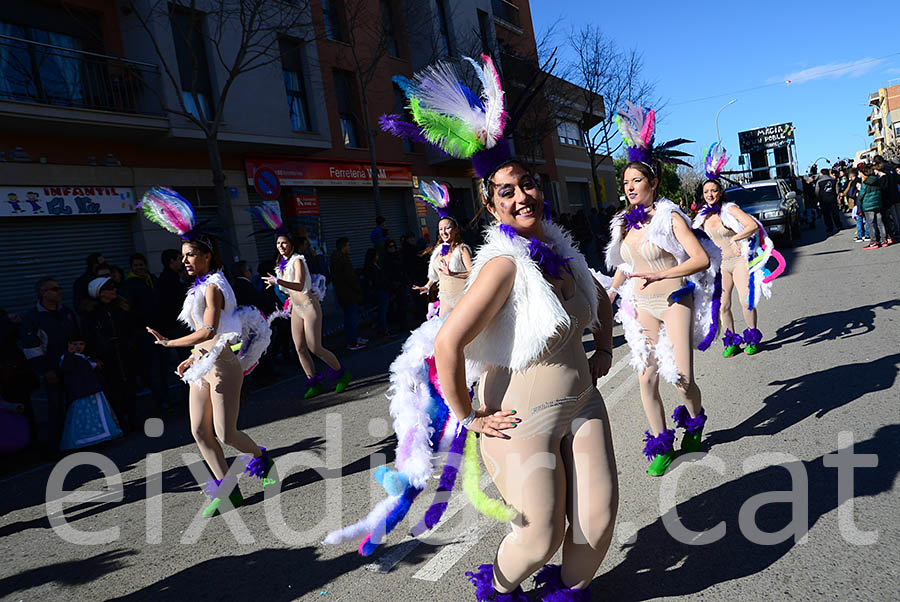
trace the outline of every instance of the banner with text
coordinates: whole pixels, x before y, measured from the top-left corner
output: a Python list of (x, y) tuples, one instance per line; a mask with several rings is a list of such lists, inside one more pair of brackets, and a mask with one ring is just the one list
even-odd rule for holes
[[(253, 185), (257, 169), (267, 168), (274, 172), (282, 186), (371, 186), (372, 180), (371, 166), (363, 163), (327, 160), (292, 159), (249, 156), (245, 158), (245, 167), (248, 183)], [(387, 187), (412, 187), (412, 174), (410, 165), (380, 163), (377, 165), (379, 185)]]
[(20, 187), (0, 186), (0, 217), (64, 216), (135, 213), (135, 203), (132, 189), (100, 186), (67, 187), (47, 186)]

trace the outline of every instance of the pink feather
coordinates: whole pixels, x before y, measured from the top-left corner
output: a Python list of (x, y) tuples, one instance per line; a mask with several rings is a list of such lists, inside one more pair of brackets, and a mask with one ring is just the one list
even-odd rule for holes
[(647, 112), (643, 127), (640, 134), (642, 142), (645, 148), (651, 145), (654, 137), (655, 121), (655, 110), (651, 109)]

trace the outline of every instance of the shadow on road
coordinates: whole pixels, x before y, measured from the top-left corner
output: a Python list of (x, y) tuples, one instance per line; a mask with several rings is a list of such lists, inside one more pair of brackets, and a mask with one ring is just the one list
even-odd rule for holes
[[(754, 575), (766, 569), (783, 557), (796, 545), (793, 537), (774, 545), (759, 545), (748, 540), (741, 532), (738, 520), (740, 508), (750, 497), (769, 492), (787, 491), (800, 484), (792, 484), (788, 466), (805, 468), (809, 486), (807, 521), (799, 525), (798, 538), (803, 537), (822, 516), (834, 510), (843, 500), (838, 497), (837, 468), (825, 467), (821, 456), (810, 461), (773, 466), (751, 473), (694, 497), (678, 505), (666, 515), (671, 518), (679, 517), (686, 528), (695, 531), (709, 530), (724, 520), (726, 528), (723, 538), (706, 545), (689, 545), (681, 543), (671, 536), (660, 518), (637, 533), (634, 543), (628, 545), (625, 560), (594, 581), (595, 588), (603, 593), (604, 599), (637, 601), (699, 593), (714, 585)], [(900, 425), (889, 425), (879, 429), (872, 438), (857, 444), (854, 449), (855, 454), (877, 454), (879, 464), (874, 468), (858, 468), (854, 471), (855, 485), (852, 497), (874, 496), (891, 490), (900, 470)], [(765, 533), (776, 533), (791, 524), (792, 504), (775, 502), (763, 505), (755, 515), (756, 526)], [(867, 523), (858, 526), (862, 531), (879, 523), (873, 516)], [(880, 545), (891, 545), (884, 541), (883, 524)], [(810, 546), (818, 543), (811, 537)], [(839, 529), (835, 519), (834, 530)]]
[(813, 415), (820, 419), (830, 412), (851, 403), (868, 393), (890, 389), (894, 385), (900, 364), (900, 353), (883, 357), (873, 362), (861, 362), (839, 366), (785, 380), (773, 381), (771, 385), (782, 385), (779, 389), (765, 398), (762, 407), (754, 414), (732, 428), (711, 432), (706, 442), (709, 446), (736, 441), (744, 437), (773, 435), (789, 428)]
[(6, 578), (0, 579), (0, 599), (17, 592), (24, 592), (36, 586), (51, 582), (64, 587), (75, 586), (91, 582), (105, 575), (126, 567), (125, 559), (139, 552), (132, 550), (112, 550), (84, 559), (61, 562), (22, 572)]
[(875, 327), (876, 310), (881, 309), (890, 310), (900, 307), (900, 300), (892, 299), (878, 303), (862, 306), (847, 310), (842, 310), (798, 318), (778, 329), (770, 341), (763, 341), (762, 350), (774, 350), (786, 345), (801, 342), (803, 347), (826, 341), (859, 336), (873, 331)]

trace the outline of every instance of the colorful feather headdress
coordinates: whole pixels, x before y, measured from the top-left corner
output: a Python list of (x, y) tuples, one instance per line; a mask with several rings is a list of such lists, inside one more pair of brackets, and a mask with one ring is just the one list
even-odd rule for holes
[(468, 57), (464, 59), (474, 67), (482, 88), (479, 96), (460, 81), (453, 64), (440, 62), (416, 74), (413, 81), (397, 75), (392, 79), (405, 93), (414, 123), (405, 122), (400, 115), (385, 115), (380, 118), (381, 128), (395, 135), (431, 144), (452, 157), (471, 160), (478, 178), (486, 177), (510, 157), (510, 149), (503, 135), (508, 118), (505, 106), (504, 94), (496, 67), (489, 56), (481, 55), (481, 64)]
[(705, 162), (704, 166), (706, 176), (708, 180), (717, 180), (722, 172), (729, 159), (724, 148), (720, 142), (715, 142), (706, 149), (705, 156)]
[(628, 157), (630, 162), (643, 162), (655, 170), (654, 164), (659, 163), (671, 163), (691, 166), (679, 157), (690, 157), (689, 153), (674, 149), (679, 145), (693, 141), (682, 138), (675, 139), (658, 145), (654, 144), (656, 120), (654, 109), (645, 110), (642, 106), (626, 101), (626, 109), (619, 108), (614, 116), (621, 136), (628, 150)]
[(415, 195), (416, 198), (421, 200), (432, 206), (437, 212), (441, 219), (447, 218), (455, 221), (449, 210), (450, 199), (450, 195), (448, 187), (435, 181), (427, 182), (421, 179), (419, 182), (419, 190)]
[(246, 209), (268, 228), (274, 232), (276, 236), (287, 235), (288, 231), (282, 220), (279, 209), (268, 203), (264, 202), (260, 204)]
[(148, 220), (179, 236), (185, 241), (193, 241), (202, 239), (202, 234), (199, 230), (194, 211), (190, 203), (183, 197), (173, 190), (165, 187), (152, 187), (142, 198), (137, 208), (142, 210)]

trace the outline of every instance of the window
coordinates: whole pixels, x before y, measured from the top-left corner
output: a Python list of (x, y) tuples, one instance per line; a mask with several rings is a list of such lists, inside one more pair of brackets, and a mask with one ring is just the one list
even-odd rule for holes
[(334, 70), (333, 74), (335, 91), (338, 103), (338, 108), (344, 146), (350, 148), (365, 148), (365, 142), (360, 136), (360, 130), (357, 115), (357, 96), (352, 73), (341, 70)]
[(394, 25), (394, 16), (392, 3), (388, 0), (381, 0), (380, 4), (381, 10), (382, 20), (388, 55), (395, 58), (400, 58), (399, 46)]
[(490, 30), (490, 20), (488, 14), (481, 10), (477, 10), (477, 16), (482, 47), (483, 54), (490, 56), (492, 53), (492, 48)]
[(303, 57), (301, 45), (298, 41), (286, 38), (279, 38), (279, 46), (282, 59), (283, 77), (289, 108), (292, 131), (308, 131), (312, 130), (303, 74)]
[(564, 122), (559, 122), (558, 129), (559, 141), (562, 143), (577, 146), (583, 146), (582, 134), (579, 125), (573, 122)]
[(452, 48), (448, 17), (444, 0), (435, 0), (438, 21), (440, 32), (440, 42), (441, 42), (444, 55), (449, 56), (452, 54)]
[(202, 28), (203, 13), (173, 9), (170, 14), (175, 49), (177, 58), (183, 102), (187, 111), (197, 119), (212, 120), (211, 100), (212, 90)]
[[(394, 109), (395, 113), (404, 116), (408, 122), (412, 121), (411, 117), (407, 108), (406, 107), (406, 99), (405, 95), (398, 85), (394, 82), (393, 86), (395, 105)], [(402, 144), (402, 148), (404, 152), (415, 152), (414, 143), (406, 137), (401, 138)]]
[(344, 39), (342, 26), (343, 22), (342, 14), (343, 4), (342, 0), (322, 0), (323, 17), (326, 36), (330, 39), (342, 41)]
[(81, 39), (72, 36), (31, 27), (23, 27), (0, 22), (0, 34), (18, 39), (1, 39), (0, 45), (0, 97), (21, 100), (32, 100), (56, 105), (81, 106), (86, 103), (83, 78), (84, 62), (80, 51), (83, 47)]

